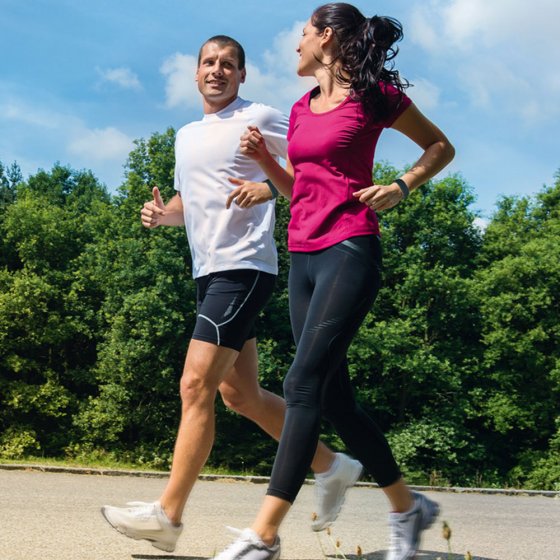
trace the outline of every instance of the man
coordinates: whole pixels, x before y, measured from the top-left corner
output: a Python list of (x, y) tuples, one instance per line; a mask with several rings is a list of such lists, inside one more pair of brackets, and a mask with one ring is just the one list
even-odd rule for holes
[[(104, 506), (102, 512), (109, 524), (130, 538), (148, 540), (157, 548), (171, 553), (182, 530), (182, 514), (190, 493), (213, 445), (215, 396), (218, 390), (227, 406), (257, 423), (266, 432), (278, 440), (284, 420), (285, 402), (281, 398), (261, 388), (257, 379), (258, 364), (254, 322), (272, 292), (277, 272), (277, 256), (273, 238), (274, 220), (273, 186), (263, 182), (264, 177), (258, 165), (239, 151), (239, 138), (249, 125), (259, 126), (270, 150), (277, 157), (286, 157), (288, 119), (277, 110), (241, 99), (238, 95), (239, 85), (245, 81), (245, 54), (239, 42), (225, 36), (214, 36), (200, 48), (196, 79), (202, 98), (204, 117), (179, 129), (175, 146), (175, 187), (178, 193), (165, 205), (156, 186), (153, 190), (153, 201), (147, 202), (140, 213), (144, 227), (185, 226), (193, 259), (193, 275), (197, 284), (197, 319), (187, 352), (180, 388), (182, 412), (169, 480), (159, 500), (153, 503), (131, 502), (127, 508)], [(346, 489), (354, 484), (362, 470), (360, 463), (342, 454), (336, 454), (319, 443), (312, 465), (316, 478), (318, 510), (312, 529), (322, 530), (334, 521), (341, 507)], [(250, 179), (246, 183), (235, 177)]]

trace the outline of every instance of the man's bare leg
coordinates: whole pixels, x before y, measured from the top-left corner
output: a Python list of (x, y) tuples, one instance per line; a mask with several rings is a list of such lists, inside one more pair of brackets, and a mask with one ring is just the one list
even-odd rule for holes
[[(285, 416), (285, 402), (280, 397), (262, 389), (257, 382), (258, 359), (255, 339), (248, 340), (240, 352), (203, 341), (191, 340), (187, 353), (181, 384), (182, 414), (175, 446), (170, 478), (158, 502), (147, 504), (148, 513), (140, 506), (134, 505), (129, 508), (102, 507), (102, 512), (112, 526), (129, 537), (150, 540), (155, 547), (172, 552), (182, 529), (181, 520), (186, 502), (202, 468), (206, 462), (214, 441), (215, 425), (215, 398), (218, 386), (227, 405), (254, 421), (273, 437), (279, 440)], [(325, 527), (335, 519), (343, 500), (346, 489), (356, 481), (351, 478), (353, 472), (358, 477), (361, 467), (356, 473), (356, 462), (345, 456), (338, 463), (346, 464), (346, 470), (333, 466), (335, 474), (317, 475), (330, 477), (327, 486), (317, 478), (317, 484), (324, 489), (318, 495), (317, 512)], [(338, 456), (321, 443), (317, 449), (313, 463), (314, 472), (319, 473), (329, 470)]]
[[(278, 440), (282, 429), (285, 411), (285, 403), (283, 399), (261, 388), (258, 383), (258, 358), (256, 342), (254, 338), (246, 342), (240, 353), (234, 350), (197, 340), (191, 340), (187, 354), (181, 384), (182, 416), (176, 440), (170, 477), (159, 501), (171, 523), (180, 524), (186, 502), (201, 470), (206, 462), (214, 441), (215, 411), (215, 397), (218, 385), (223, 392), (225, 403), (257, 423), (263, 430)], [(328, 470), (336, 455), (324, 445), (320, 444), (316, 453), (313, 466), (316, 473)]]
[(214, 441), (215, 425), (215, 398), (218, 386), (231, 369), (239, 354), (236, 350), (197, 340), (191, 340), (188, 349), (181, 384), (182, 414), (174, 451), (170, 477), (159, 501), (170, 521), (175, 524), (180, 524), (185, 504), (201, 470), (206, 462)]
[[(286, 404), (283, 398), (264, 389), (258, 384), (258, 357), (256, 339), (252, 338), (246, 342), (232, 368), (219, 386), (219, 390), (226, 406), (256, 423), (265, 432), (278, 441), (280, 437), (285, 415)], [(335, 453), (320, 441), (311, 466), (314, 473), (322, 473), (328, 471), (336, 457)]]

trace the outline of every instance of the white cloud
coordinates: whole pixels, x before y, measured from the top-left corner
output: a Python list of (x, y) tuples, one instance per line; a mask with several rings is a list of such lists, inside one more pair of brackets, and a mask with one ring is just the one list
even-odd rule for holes
[(251, 62), (247, 64), (247, 78), (246, 83), (243, 87), (243, 95), (248, 98), (269, 104), (287, 112), (295, 101), (316, 84), (315, 78), (301, 78), (296, 73), (298, 61), (298, 55), (296, 51), (305, 23), (304, 21), (296, 21), (291, 28), (282, 31), (274, 37), (272, 47), (263, 54), (263, 69)]
[(283, 30), (274, 37), (273, 42), (272, 50), (266, 50), (263, 56), (266, 65), (270, 70), (274, 69), (280, 74), (295, 75), (298, 59), (298, 55), (296, 50), (301, 39), (303, 29), (307, 23), (303, 21), (296, 21), (290, 29)]
[(93, 160), (100, 161), (111, 160), (124, 161), (126, 157), (133, 147), (133, 139), (117, 129), (113, 127), (108, 127), (103, 129), (90, 129), (84, 128), (74, 132), (73, 137), (69, 142), (67, 148), (70, 153), (81, 157), (87, 160)]
[(8, 99), (0, 103), (0, 120), (8, 120), (46, 128), (55, 128), (58, 124), (58, 118), (54, 113), (46, 111), (42, 111), (26, 105), (18, 100)]
[(410, 80), (414, 87), (410, 89), (414, 98), (414, 102), (422, 111), (426, 111), (434, 109), (438, 107), (440, 102), (440, 88), (425, 78), (418, 78)]
[(200, 97), (196, 83), (195, 77), (197, 66), (197, 58), (193, 56), (179, 53), (176, 53), (164, 61), (159, 71), (166, 77), (166, 107), (173, 108), (180, 106), (195, 107), (200, 107)]
[(128, 68), (121, 67), (119, 68), (107, 69), (103, 70), (98, 68), (97, 70), (103, 81), (113, 83), (125, 89), (141, 90), (142, 86), (137, 75)]
[(436, 27), (431, 24), (430, 19), (425, 9), (414, 9), (411, 14), (410, 29), (407, 34), (413, 42), (430, 51), (436, 51), (440, 40)]
[[(297, 77), (296, 71), (298, 59), (296, 49), (305, 22), (296, 22), (290, 29), (282, 31), (273, 40), (272, 49), (265, 51), (261, 64), (250, 59), (246, 61), (247, 77), (246, 82), (241, 86), (240, 94), (245, 98), (269, 104), (287, 112), (295, 100), (316, 83), (314, 79)], [(201, 102), (195, 79), (197, 57), (188, 54), (176, 53), (165, 60), (159, 70), (166, 77), (165, 92), (165, 105), (169, 108), (181, 107), (198, 108)]]
[[(133, 147), (133, 139), (114, 127), (98, 128), (90, 129), (83, 120), (73, 115), (52, 110), (48, 111), (22, 100), (12, 99), (0, 100), (0, 122), (5, 121), (8, 128), (9, 121), (13, 121), (12, 130), (13, 139), (16, 143), (21, 134), (26, 135), (33, 139), (33, 143), (63, 146), (68, 154), (82, 158), (85, 164), (92, 160), (97, 161), (123, 161)], [(57, 159), (63, 158), (63, 152), (59, 152)]]
[(490, 222), (490, 220), (485, 218), (477, 217), (476, 217), (473, 222), (474, 226), (478, 228), (482, 233), (484, 233), (488, 226)]
[[(480, 45), (489, 46), (508, 43), (513, 52), (525, 49), (528, 45), (550, 47), (557, 53), (560, 48), (557, 39), (557, 23), (560, 18), (560, 4), (555, 0), (534, 0), (530, 3), (510, 0), (493, 0), (489, 2), (485, 0), (432, 0), (416, 7), (413, 11), (411, 37), (424, 47), (436, 51), (448, 45), (467, 51), (476, 50)], [(487, 56), (493, 56), (490, 51)]]
[[(493, 6), (483, 0), (455, 0), (442, 11), (446, 25), (444, 31), (448, 39), (458, 46), (466, 48), (470, 45), (473, 38), (478, 35), (477, 40), (480, 40), (480, 33), (486, 34), (487, 28), (485, 24), (489, 19)], [(495, 4), (501, 1), (495, 0)]]
[(294, 76), (290, 77), (286, 75), (282, 76), (266, 69), (262, 70), (250, 62), (247, 62), (247, 79), (245, 83), (242, 87), (241, 94), (245, 98), (268, 104), (277, 108), (287, 113), (295, 101), (316, 84), (316, 81), (312, 78), (299, 78), (294, 71)]
[(557, 23), (560, 19), (560, 3), (555, 0), (534, 0), (530, 3), (506, 0), (432, 0), (415, 9), (411, 18), (411, 39), (431, 54), (433, 61), (439, 63), (441, 73), (451, 73), (470, 101), (472, 107), (489, 111), (506, 112), (529, 126), (560, 116), (560, 104), (556, 100), (560, 94), (560, 80), (552, 69), (557, 67), (557, 61), (560, 56), (560, 43), (557, 32)]
[[(523, 76), (510, 64), (503, 60), (476, 57), (472, 59), (470, 65), (465, 65), (458, 78), (458, 82), (467, 94), (473, 107), (501, 113), (505, 111), (514, 116), (517, 121), (528, 125), (540, 123), (554, 117), (560, 117), (560, 105), (558, 101), (560, 94), (560, 87), (556, 87), (556, 95), (554, 94), (555, 86), (546, 76), (534, 76), (530, 80), (528, 76)], [(482, 80), (481, 75), (491, 76), (490, 80)]]

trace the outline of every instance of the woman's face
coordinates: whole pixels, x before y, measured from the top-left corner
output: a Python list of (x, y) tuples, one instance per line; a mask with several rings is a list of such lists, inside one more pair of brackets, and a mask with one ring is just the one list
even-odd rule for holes
[(300, 76), (312, 76), (317, 68), (322, 67), (323, 52), (321, 46), (321, 41), (322, 35), (317, 28), (312, 25), (309, 20), (304, 28), (303, 33), (297, 51), (299, 55), (299, 61), (296, 73)]

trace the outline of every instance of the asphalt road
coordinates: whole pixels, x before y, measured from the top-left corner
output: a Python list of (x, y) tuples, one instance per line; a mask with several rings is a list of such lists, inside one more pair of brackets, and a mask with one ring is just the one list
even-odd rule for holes
[[(226, 480), (200, 481), (195, 488), (185, 514), (185, 528), (174, 554), (163, 553), (145, 542), (129, 540), (110, 528), (100, 514), (99, 507), (104, 504), (120, 505), (132, 500), (151, 501), (157, 498), (165, 483), (161, 478), (118, 477), (16, 470), (0, 470), (0, 560), (158, 560), (162, 559), (195, 560), (211, 558), (233, 539), (224, 526), (245, 527), (250, 523), (266, 487), (262, 484)], [(428, 492), (442, 507), (442, 514), (437, 524), (425, 534), (418, 560), (462, 560), (468, 549), (476, 560), (560, 560), (560, 502), (559, 498)], [(305, 485), (282, 529), (282, 559), (323, 560), (327, 556), (343, 555), (349, 560), (357, 560), (358, 545), (365, 560), (383, 560), (387, 546), (386, 503), (382, 492), (374, 488), (357, 487), (350, 490), (346, 504), (329, 537), (326, 533), (315, 534), (309, 529), (310, 515), (313, 510), (313, 486)], [(441, 523), (445, 519), (452, 528), (451, 554), (442, 536)]]

